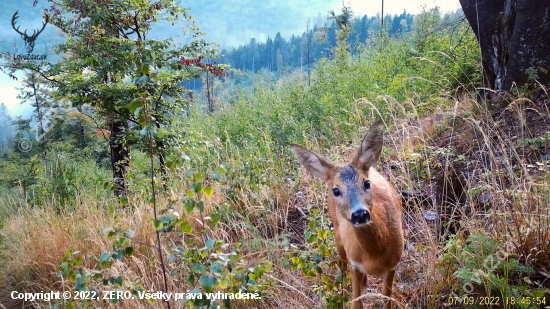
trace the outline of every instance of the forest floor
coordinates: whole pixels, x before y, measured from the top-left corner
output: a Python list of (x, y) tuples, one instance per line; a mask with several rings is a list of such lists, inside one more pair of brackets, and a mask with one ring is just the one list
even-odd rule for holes
[[(461, 258), (464, 253), (471, 254), (469, 236), (482, 234), (502, 245), (514, 240), (514, 257), (534, 270), (530, 275), (531, 281), (539, 281), (542, 286), (533, 283), (521, 286), (543, 289), (549, 302), (550, 244), (549, 218), (550, 132), (550, 102), (547, 98), (534, 102), (527, 100), (511, 100), (496, 112), (490, 112), (466, 96), (447, 109), (436, 109), (431, 116), (422, 118), (394, 116), (389, 133), (385, 135), (385, 148), (378, 168), (402, 193), (404, 204), (405, 252), (398, 267), (393, 296), (399, 308), (464, 308), (463, 304), (451, 304), (450, 298), (463, 295), (463, 282), (453, 275), (454, 271), (481, 267)], [(9, 292), (17, 288), (37, 290), (70, 290), (75, 286), (67, 278), (55, 276), (66, 253), (76, 249), (88, 256), (111, 250), (113, 245), (101, 232), (106, 227), (121, 225), (136, 232), (135, 241), (144, 244), (155, 244), (155, 232), (150, 222), (150, 206), (143, 197), (139, 201), (132, 213), (118, 212), (111, 216), (98, 211), (103, 202), (99, 201), (59, 215), (54, 207), (22, 210), (3, 227), (1, 237), (5, 239), (0, 272), (7, 275), (0, 279), (0, 304), (6, 308), (26, 307), (22, 303), (10, 299)], [(241, 197), (242, 209), (209, 236), (232, 242), (247, 240), (248, 244), (243, 250), (243, 264), (252, 265), (254, 261), (271, 260), (274, 268), (267, 275), (270, 282), (265, 291), (265, 300), (252, 305), (258, 308), (324, 308), (319, 293), (313, 291), (323, 285), (320, 279), (310, 280), (297, 271), (281, 266), (280, 260), (288, 257), (289, 251), (280, 247), (280, 235), (287, 235), (294, 252), (317, 253), (304, 238), (309, 222), (316, 220), (327, 226), (326, 189), (301, 168), (298, 179), (288, 179), (286, 186), (269, 188), (264, 195), (271, 200), (275, 196), (280, 207), (270, 213)], [(155, 262), (156, 252), (153, 246), (142, 245), (126, 263), (116, 262), (111, 271), (129, 280), (140, 278), (151, 289), (162, 287), (161, 267)], [(367, 308), (376, 307), (383, 281), (379, 278), (369, 276), (364, 303)], [(346, 161), (355, 152), (355, 141), (347, 141), (331, 148), (327, 156), (339, 161)], [(102, 303), (97, 305), (113, 308), (164, 308), (163, 304), (147, 305), (138, 301), (126, 301), (115, 304)], [(443, 264), (444, 256), (452, 250), (443, 243), (449, 238), (458, 240), (461, 250), (457, 256)], [(175, 276), (167, 282), (173, 291), (184, 291), (190, 288), (184, 277)], [(222, 202), (221, 188), (216, 188), (210, 205), (206, 205), (206, 216), (215, 203)], [(175, 236), (165, 236), (165, 243), (181, 247), (182, 238)], [(202, 217), (195, 213), (190, 218), (194, 230), (200, 230)], [(337, 270), (328, 267), (324, 269), (331, 278), (336, 276)], [(91, 270), (96, 259), (92, 257), (83, 262)], [(236, 308), (250, 308), (251, 303), (237, 302)], [(314, 216), (314, 209), (323, 211), (325, 216)], [(491, 293), (492, 287), (485, 281), (486, 292)], [(160, 199), (160, 206), (171, 202)], [(189, 237), (201, 238), (201, 234), (193, 234)], [(178, 266), (168, 266), (172, 272)], [(251, 221), (243, 224), (245, 217)]]
[[(389, 154), (381, 160), (379, 168), (385, 176), (401, 190), (404, 210), (405, 251), (397, 270), (397, 277), (393, 296), (402, 307), (414, 307), (420, 298), (434, 298), (430, 305), (436, 308), (464, 308), (459, 304), (452, 304), (448, 299), (462, 295), (451, 288), (437, 285), (447, 280), (439, 269), (441, 256), (446, 251), (442, 243), (451, 236), (465, 240), (471, 231), (485, 226), (487, 233), (493, 233), (498, 241), (506, 243), (496, 235), (503, 232), (494, 214), (503, 212), (510, 207), (510, 198), (505, 191), (508, 185), (512, 189), (520, 183), (503, 177), (489, 178), (484, 174), (506, 169), (513, 173), (527, 172), (530, 179), (543, 179), (548, 176), (550, 165), (550, 100), (547, 96), (537, 100), (501, 98), (509, 102), (504, 108), (491, 112), (464, 96), (455, 107), (421, 119), (415, 117), (401, 122), (385, 137), (385, 143), (390, 149)], [(307, 192), (313, 192), (315, 183), (306, 172), (302, 171), (301, 178), (305, 180), (304, 185), (299, 191), (294, 204), (297, 211), (289, 213), (289, 226), (296, 244), (303, 242), (303, 234), (307, 224), (308, 206), (315, 198)], [(546, 251), (536, 259), (529, 261), (524, 255), (522, 262), (535, 266), (530, 278), (534, 281), (538, 280), (550, 293), (550, 252)], [(350, 142), (332, 149), (328, 156), (349, 161), (356, 151), (355, 146)], [(371, 299), (376, 299), (383, 288), (383, 279), (370, 276), (365, 293), (371, 293)], [(546, 227), (541, 236), (542, 248), (548, 247), (550, 233)], [(377, 301), (363, 301), (366, 308), (376, 307)], [(420, 174), (403, 176), (403, 170), (413, 171), (417, 170)], [(508, 226), (515, 225), (508, 216)], [(424, 168), (429, 170), (426, 175), (421, 172)], [(472, 112), (479, 113), (472, 118)]]

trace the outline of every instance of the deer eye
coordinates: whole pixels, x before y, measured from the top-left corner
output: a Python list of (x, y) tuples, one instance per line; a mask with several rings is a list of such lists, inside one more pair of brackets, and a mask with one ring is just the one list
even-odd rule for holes
[(369, 180), (365, 180), (364, 183), (364, 189), (366, 190), (370, 189), (370, 182)]
[(332, 189), (334, 196), (340, 196), (341, 194), (341, 190), (340, 192), (339, 188), (333, 188), (333, 191)]

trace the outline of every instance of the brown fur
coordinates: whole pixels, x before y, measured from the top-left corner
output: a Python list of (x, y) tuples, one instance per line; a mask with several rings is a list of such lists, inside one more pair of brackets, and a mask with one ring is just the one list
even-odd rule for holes
[[(357, 154), (349, 166), (357, 169), (354, 179), (356, 184), (347, 180), (342, 180), (339, 173), (344, 165), (334, 163), (323, 157), (307, 150), (297, 145), (292, 145), (292, 149), (299, 162), (313, 175), (325, 181), (330, 189), (339, 188), (342, 192), (340, 197), (336, 197), (331, 192), (328, 199), (329, 213), (333, 222), (337, 249), (346, 271), (348, 263), (352, 265), (353, 300), (360, 296), (367, 280), (367, 275), (385, 276), (383, 295), (391, 297), (395, 270), (403, 252), (404, 244), (402, 224), (402, 211), (401, 198), (394, 187), (380, 174), (373, 167), (381, 153), (382, 143), (382, 126), (377, 122), (371, 128), (360, 146)], [(361, 198), (361, 207), (370, 213), (370, 221), (365, 225), (357, 226), (350, 222), (351, 212), (351, 201), (344, 199), (347, 195), (346, 187), (361, 188), (365, 180), (370, 180), (370, 189), (365, 189), (358, 194)], [(352, 309), (363, 308), (361, 300), (352, 303)], [(386, 308), (391, 308), (391, 302), (387, 301)]]

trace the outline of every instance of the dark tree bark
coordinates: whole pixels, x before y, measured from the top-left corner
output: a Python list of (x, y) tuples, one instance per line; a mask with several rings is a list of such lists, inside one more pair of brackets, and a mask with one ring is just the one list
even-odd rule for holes
[[(84, 127), (81, 119), (78, 122), (79, 127), (79, 131), (81, 140), (81, 149), (83, 149), (86, 147), (85, 134)], [(80, 113), (82, 115), (84, 115), (82, 108), (82, 106), (78, 106), (77, 109)]]
[(483, 71), (483, 86), (494, 90), (509, 91), (514, 83), (521, 86), (529, 82), (529, 72), (536, 72), (538, 76), (537, 80), (545, 86), (550, 82), (550, 58), (549, 54), (550, 48), (550, 0), (460, 0), (463, 11), (477, 38), (481, 48)]
[(168, 192), (168, 176), (167, 174), (168, 170), (166, 166), (165, 155), (164, 157), (165, 147), (163, 141), (157, 138), (155, 141), (157, 150), (158, 150), (158, 156), (160, 167), (163, 182), (162, 185), (163, 189), (165, 193)]
[(115, 196), (125, 195), (126, 190), (125, 179), (126, 172), (129, 160), (129, 151), (124, 141), (125, 139), (125, 135), (128, 129), (128, 123), (115, 117), (112, 117), (109, 122), (109, 127), (111, 134), (110, 138), (111, 158), (112, 169), (114, 182), (116, 187), (114, 191)]
[[(168, 192), (168, 179), (167, 175), (168, 171), (166, 164), (165, 157), (165, 147), (164, 143), (161, 138), (156, 137), (155, 140), (155, 144), (158, 155), (159, 162), (163, 183), (162, 181), (162, 186), (165, 193)], [(156, 117), (155, 124), (157, 129), (160, 129), (161, 127), (159, 120), (163, 117), (157, 113), (155, 117)]]
[(209, 112), (211, 115), (214, 111), (214, 107), (213, 102), (211, 97), (210, 86), (210, 81), (209, 72), (207, 69), (206, 74), (206, 89), (207, 99)]

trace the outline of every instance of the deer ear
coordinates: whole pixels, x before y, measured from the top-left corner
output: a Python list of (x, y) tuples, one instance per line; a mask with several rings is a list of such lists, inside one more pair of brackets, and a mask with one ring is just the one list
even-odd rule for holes
[(352, 164), (360, 168), (364, 171), (367, 172), (369, 168), (375, 165), (379, 158), (381, 154), (383, 142), (383, 127), (381, 122), (377, 120), (371, 127), (368, 132), (365, 136), (362, 142), (354, 159), (353, 158)]
[(309, 173), (318, 178), (324, 181), (327, 181), (331, 178), (331, 174), (334, 167), (334, 163), (330, 160), (325, 158), (324, 157), (295, 144), (291, 144), (291, 148), (293, 153), (301, 165), (307, 169)]

